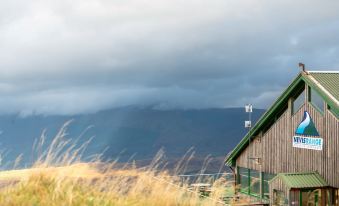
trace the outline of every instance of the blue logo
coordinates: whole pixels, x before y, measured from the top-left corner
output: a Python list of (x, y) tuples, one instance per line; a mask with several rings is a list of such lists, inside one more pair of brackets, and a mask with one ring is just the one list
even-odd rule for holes
[(295, 134), (299, 135), (312, 136), (319, 136), (319, 134), (316, 128), (315, 127), (314, 123), (309, 114), (306, 110), (304, 113), (303, 121), (302, 119), (302, 121), (297, 128)]

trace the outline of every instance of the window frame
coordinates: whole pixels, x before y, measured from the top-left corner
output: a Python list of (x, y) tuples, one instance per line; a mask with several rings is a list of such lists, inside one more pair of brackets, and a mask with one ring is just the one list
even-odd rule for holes
[[(275, 174), (267, 173), (258, 171), (258, 170), (249, 169), (244, 167), (239, 167), (238, 165), (237, 169), (238, 175), (237, 180), (237, 184), (241, 185), (238, 191), (243, 194), (258, 198), (262, 197), (261, 198), (268, 200), (270, 198), (266, 196), (265, 197), (264, 188), (264, 183), (267, 183), (276, 176)], [(251, 185), (252, 181), (252, 179), (256, 179), (259, 180), (259, 184), (261, 185), (263, 195), (261, 197), (260, 190), (259, 193), (253, 193), (251, 190), (253, 185)], [(252, 176), (251, 173), (252, 170), (252, 173), (257, 174), (256, 176)], [(241, 182), (245, 182), (246, 184), (247, 185), (242, 185)], [(270, 178), (270, 180), (266, 179), (267, 178), (264, 178), (269, 176)], [(244, 180), (243, 181), (242, 177), (243, 177), (247, 178)], [(258, 176), (259, 173), (259, 178)], [(248, 189), (243, 189), (246, 188)]]
[[(291, 107), (292, 107), (291, 110), (292, 116), (298, 112), (305, 104), (307, 100), (306, 101), (306, 96), (305, 87), (303, 87), (293, 98), (292, 96)], [(294, 103), (300, 98), (298, 97), (303, 97), (303, 101), (302, 102), (297, 109), (296, 107), (295, 109), (295, 105)]]
[[(324, 99), (319, 93), (319, 92), (312, 88), (313, 87), (308, 86), (308, 103), (319, 112), (323, 115), (324, 115), (325, 111), (325, 109), (326, 103)], [(321, 97), (322, 103), (322, 108), (318, 108), (320, 107), (314, 102), (312, 102), (312, 94), (316, 94), (320, 99)]]

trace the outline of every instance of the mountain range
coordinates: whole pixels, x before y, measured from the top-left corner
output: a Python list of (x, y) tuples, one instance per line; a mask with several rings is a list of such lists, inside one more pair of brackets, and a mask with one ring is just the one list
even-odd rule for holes
[[(92, 139), (85, 152), (84, 157), (100, 153), (105, 160), (119, 158), (119, 162), (125, 162), (130, 159), (134, 159), (141, 162), (152, 159), (157, 152), (162, 148), (166, 155), (170, 159), (177, 159), (181, 157), (189, 150), (193, 148), (196, 159), (202, 159), (208, 155), (222, 159), (240, 140), (247, 131), (244, 127), (244, 122), (248, 117), (243, 108), (205, 109), (191, 109), (183, 110), (179, 109), (165, 110), (154, 109), (150, 107), (131, 107), (125, 107), (106, 110), (91, 114), (71, 115), (51, 115), (47, 116), (41, 115), (34, 115), (23, 117), (19, 115), (4, 115), (0, 116), (0, 148), (2, 155), (2, 167), (11, 167), (16, 157), (22, 154), (21, 166), (30, 165), (35, 159), (33, 145), (36, 140), (40, 138), (45, 129), (46, 144), (51, 142), (54, 137), (65, 122), (73, 120), (71, 124), (68, 126), (66, 138), (73, 139), (81, 138), (77, 144), (81, 145), (90, 138)], [(252, 117), (255, 122), (263, 113), (265, 110), (258, 109), (254, 109)]]

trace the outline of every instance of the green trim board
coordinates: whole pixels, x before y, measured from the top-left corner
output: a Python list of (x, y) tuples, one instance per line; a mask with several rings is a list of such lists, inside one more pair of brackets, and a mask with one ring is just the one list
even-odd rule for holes
[(270, 183), (277, 179), (281, 179), (284, 183), (289, 189), (294, 188), (294, 189), (313, 188), (321, 188), (328, 187), (329, 185), (321, 176), (318, 172), (305, 172), (301, 173), (280, 173), (275, 177), (271, 180), (269, 181)]
[[(301, 86), (305, 84), (307, 85), (319, 93), (319, 94), (330, 107), (334, 113), (339, 113), (339, 106), (337, 103), (339, 100), (337, 99), (335, 100), (331, 97), (323, 90), (325, 87), (320, 88), (318, 84), (322, 82), (313, 82), (314, 77), (312, 72), (304, 73), (306, 72), (301, 72), (292, 82), (282, 94), (273, 104), (262, 116), (250, 131), (245, 136), (235, 148), (228, 155), (226, 159), (225, 164), (231, 166), (235, 166), (235, 161), (238, 156), (248, 145), (249, 139), (251, 134), (251, 140), (255, 136), (259, 134), (260, 130), (267, 124), (272, 121), (274, 121), (276, 113), (277, 113), (288, 104), (289, 98), (295, 96)], [(339, 75), (335, 75), (336, 78), (338, 78), (337, 81), (339, 81)], [(318, 79), (320, 73), (317, 73)]]

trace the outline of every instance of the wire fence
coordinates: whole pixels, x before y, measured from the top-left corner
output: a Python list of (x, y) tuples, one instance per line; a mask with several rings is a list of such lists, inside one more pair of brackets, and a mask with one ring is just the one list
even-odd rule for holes
[(227, 179), (229, 183), (230, 182), (234, 181), (234, 174), (232, 173), (213, 173), (209, 174), (188, 174), (169, 176), (171, 177), (175, 177), (179, 178), (181, 182), (184, 182), (189, 184), (200, 183), (207, 183), (212, 184), (217, 180), (221, 178)]

